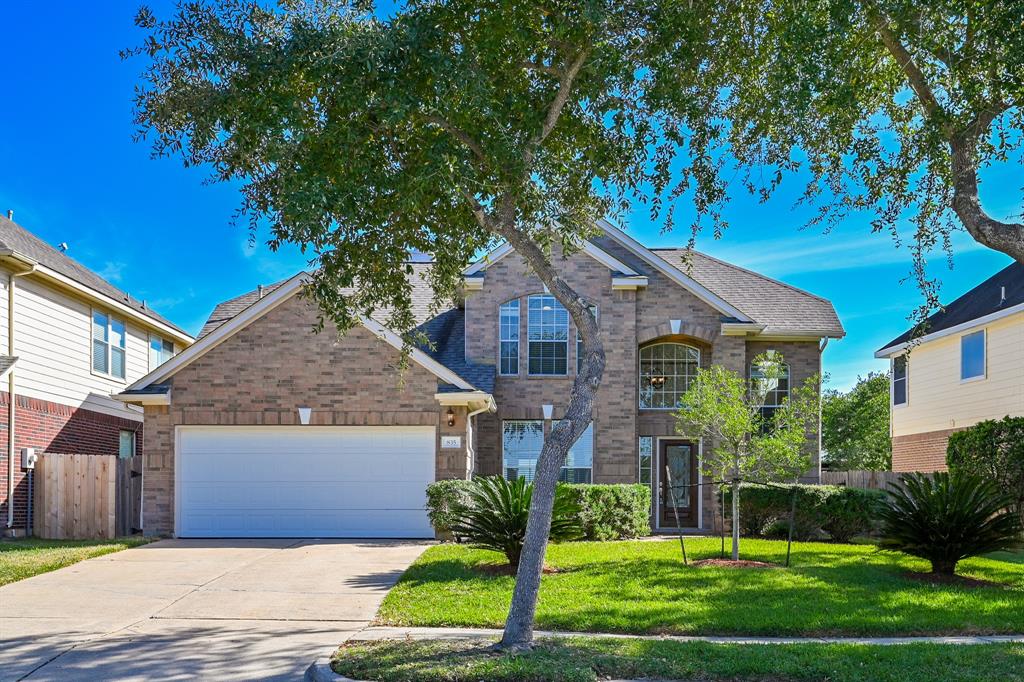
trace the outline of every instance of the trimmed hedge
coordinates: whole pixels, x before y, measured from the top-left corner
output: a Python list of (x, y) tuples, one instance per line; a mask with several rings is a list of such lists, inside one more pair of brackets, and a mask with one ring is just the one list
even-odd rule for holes
[[(567, 490), (579, 508), (579, 519), (586, 540), (607, 540), (626, 539), (650, 535), (651, 490), (648, 486), (641, 484), (559, 484), (560, 488)], [(438, 536), (444, 539), (452, 539), (451, 526), (461, 511), (466, 509), (470, 501), (466, 491), (468, 480), (442, 480), (430, 484), (427, 488), (427, 502), (428, 516)]]
[(1024, 417), (1007, 417), (1000, 420), (986, 420), (950, 435), (947, 448), (947, 462), (950, 473), (968, 474), (996, 481), (1014, 500), (1014, 507), (1024, 525)]
[[(871, 533), (876, 529), (879, 510), (885, 499), (886, 492), (878, 490), (869, 490), (839, 486), (794, 484), (780, 487), (753, 484), (742, 484), (740, 498), (740, 519), (741, 533), (745, 535), (778, 538), (787, 537), (793, 492), (795, 488), (797, 497), (794, 521), (794, 540), (819, 539), (823, 533), (836, 542), (847, 542), (856, 536)], [(731, 493), (727, 487), (725, 495), (726, 513), (730, 517)]]

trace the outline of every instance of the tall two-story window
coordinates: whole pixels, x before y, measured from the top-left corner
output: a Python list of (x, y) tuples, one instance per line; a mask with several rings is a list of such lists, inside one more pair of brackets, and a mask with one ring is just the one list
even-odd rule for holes
[(666, 342), (649, 345), (639, 349), (639, 406), (643, 409), (675, 409), (694, 378), (699, 365), (700, 354), (698, 349), (684, 344)]
[(519, 371), (519, 326), (520, 320), (519, 309), (519, 300), (517, 299), (502, 304), (499, 309), (500, 344), (499, 373), (503, 375), (517, 375)]
[(751, 367), (750, 375), (752, 383), (769, 381), (770, 385), (757, 387), (765, 391), (764, 403), (760, 411), (763, 419), (769, 420), (789, 397), (790, 389), (790, 378), (789, 367), (786, 363), (781, 365), (778, 377), (766, 381), (764, 368), (756, 364)]
[[(537, 461), (544, 443), (544, 425), (542, 420), (507, 420), (502, 423), (503, 429), (503, 465), (505, 477), (511, 481), (523, 476), (528, 482), (534, 479)], [(581, 436), (571, 447), (559, 476), (559, 481), (573, 483), (590, 483), (592, 479), (593, 455), (593, 424), (590, 424)], [(552, 428), (558, 422), (552, 422)]]
[(984, 378), (986, 373), (986, 344), (985, 329), (961, 336), (961, 368), (960, 377), (962, 381)]
[(568, 349), (569, 329), (568, 312), (551, 294), (531, 295), (528, 299), (528, 374), (533, 375), (566, 375), (568, 371)]
[(172, 342), (156, 335), (150, 335), (149, 365), (149, 370), (155, 369), (174, 356), (174, 346)]
[(901, 355), (892, 359), (892, 400), (894, 405), (903, 405), (907, 403), (908, 391), (907, 392), (908, 370), (907, 356)]
[(93, 311), (92, 318), (92, 371), (121, 379), (125, 379), (126, 363), (126, 327), (123, 321), (98, 311)]

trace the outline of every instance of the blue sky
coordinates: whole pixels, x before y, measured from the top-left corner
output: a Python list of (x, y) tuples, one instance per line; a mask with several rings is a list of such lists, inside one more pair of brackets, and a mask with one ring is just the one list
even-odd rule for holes
[[(273, 254), (261, 241), (250, 246), (246, 229), (229, 225), (239, 195), (229, 186), (203, 184), (204, 171), (184, 168), (174, 159), (151, 160), (146, 145), (132, 142), (131, 95), (142, 63), (119, 60), (118, 49), (139, 43), (140, 35), (131, 22), (138, 3), (119, 0), (98, 3), (7, 0), (0, 5), (0, 25), (4, 29), (0, 67), (0, 210), (14, 209), (16, 221), (51, 243), (68, 242), (70, 254), (194, 334), (217, 302), (293, 274), (306, 263), (296, 248)], [(827, 236), (802, 228), (810, 213), (791, 209), (802, 185), (795, 177), (767, 204), (761, 205), (737, 188), (725, 214), (731, 226), (720, 241), (702, 234), (697, 248), (832, 300), (847, 330), (847, 338), (829, 344), (824, 365), (835, 387), (848, 388), (858, 375), (885, 367), (871, 356), (874, 350), (907, 328), (907, 316), (922, 299), (909, 275), (911, 261), (907, 248), (896, 249), (887, 236), (870, 234), (867, 217), (851, 218)], [(978, 246), (962, 233), (955, 238), (952, 270), (941, 253), (931, 258), (931, 272), (943, 280), (943, 300), (951, 300), (1009, 263), (1009, 258)], [(1019, 165), (989, 170), (982, 188), (985, 205), (998, 216), (1021, 213)], [(684, 245), (689, 234), (663, 234), (639, 212), (625, 225), (632, 235), (650, 246)], [(166, 14), (170, 2), (150, 2), (158, 14)]]

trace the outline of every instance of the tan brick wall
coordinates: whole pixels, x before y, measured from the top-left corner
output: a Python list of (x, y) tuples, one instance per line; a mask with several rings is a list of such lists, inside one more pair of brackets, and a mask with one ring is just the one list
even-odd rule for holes
[(949, 429), (909, 435), (897, 436), (892, 438), (892, 471), (897, 472), (924, 472), (947, 471), (946, 458), (946, 452), (949, 435), (960, 429)]
[(294, 296), (172, 376), (171, 407), (146, 407), (144, 507), (146, 533), (165, 534), (173, 533), (174, 429), (176, 425), (298, 425), (298, 406), (312, 407), (311, 425), (438, 425), (438, 435), (462, 435), (462, 450), (436, 449), (438, 478), (467, 476), (465, 408), (456, 407), (456, 426), (448, 428), (445, 415), (448, 408), (440, 406), (434, 397), (439, 385), (436, 376), (413, 362), (403, 375), (399, 370), (400, 352), (359, 326), (340, 338), (331, 327), (317, 334), (311, 331), (317, 315), (309, 302)]

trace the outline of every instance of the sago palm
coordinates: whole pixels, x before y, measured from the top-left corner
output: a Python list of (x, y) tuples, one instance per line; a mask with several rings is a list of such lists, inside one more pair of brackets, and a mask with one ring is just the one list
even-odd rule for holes
[[(511, 482), (499, 476), (476, 478), (468, 489), (469, 507), (461, 513), (452, 527), (452, 532), (475, 546), (500, 552), (506, 556), (513, 569), (517, 569), (523, 545), (534, 484), (521, 477)], [(551, 541), (571, 540), (581, 536), (582, 530), (579, 521), (577, 505), (559, 490), (555, 495), (550, 534)]]
[(953, 575), (958, 562), (962, 559), (1006, 548), (1014, 542), (1021, 530), (1019, 517), (1008, 510), (1013, 502), (995, 481), (971, 475), (953, 475), (944, 472), (932, 474), (908, 474), (901, 476), (901, 484), (890, 484), (888, 500), (880, 512), (883, 539), (880, 544), (882, 548), (898, 550), (930, 561), (933, 574)]

